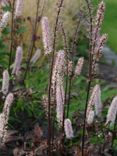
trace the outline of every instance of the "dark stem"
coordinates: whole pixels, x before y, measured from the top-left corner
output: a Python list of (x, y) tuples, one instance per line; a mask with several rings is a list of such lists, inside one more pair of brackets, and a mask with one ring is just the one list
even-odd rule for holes
[(10, 67), (12, 60), (13, 44), (14, 40), (13, 38), (14, 30), (14, 14), (15, 4), (15, 0), (13, 0), (12, 10), (12, 14), (11, 25), (11, 34), (10, 38), (11, 42), (10, 47), (9, 60), (9, 67), (8, 65), (9, 74), (11, 75)]
[(84, 116), (83, 129), (82, 142), (82, 156), (84, 156), (84, 152), (85, 138), (86, 124), (86, 116), (87, 110), (88, 102), (90, 91), (91, 84), (91, 80), (89, 80), (87, 90), (87, 94), (85, 108)]
[(71, 92), (72, 81), (72, 77), (69, 78), (69, 83), (68, 94), (68, 98), (67, 109), (67, 113), (66, 117), (68, 118), (69, 116), (70, 104)]
[[(66, 111), (65, 107), (67, 103), (67, 92), (68, 92), (68, 83), (69, 81), (68, 80), (70, 80), (68, 79), (68, 64), (67, 64), (67, 75), (66, 75), (66, 83), (65, 83), (65, 99), (64, 99), (64, 108), (63, 108), (63, 121), (62, 121), (62, 130), (64, 134), (64, 121), (66, 116), (65, 114), (65, 111)], [(67, 59), (68, 60), (68, 59)], [(68, 62), (68, 61), (67, 62)], [(68, 106), (68, 105), (67, 106)]]
[(91, 44), (93, 43), (92, 38), (93, 29), (92, 20), (93, 22), (92, 17), (92, 10), (91, 9), (89, 0), (84, 0), (86, 1), (89, 14), (90, 26), (90, 38), (89, 53), (89, 76), (88, 74), (89, 78), (88, 79), (89, 83), (88, 81), (87, 94), (85, 107), (84, 118), (83, 129), (82, 144), (82, 156), (84, 156), (84, 150), (85, 142), (85, 138), (86, 124), (86, 116), (88, 103), (90, 91), (92, 79), (92, 64), (93, 56), (91, 52), (92, 48), (93, 45)]
[[(76, 29), (73, 36), (73, 41), (71, 47), (71, 52), (72, 56), (71, 54), (71, 59), (74, 63), (75, 49), (75, 45), (77, 40), (77, 36), (80, 28), (80, 19), (77, 23)], [(70, 102), (71, 93), (72, 79), (72, 74), (69, 78), (68, 83), (69, 83), (68, 92), (68, 96), (67, 107), (67, 111), (66, 115), (67, 119), (69, 116)]]
[(73, 36), (73, 41), (71, 47), (71, 53), (73, 53), (72, 56), (75, 54), (75, 47), (77, 39), (77, 37), (80, 27), (80, 19), (77, 23), (76, 29)]
[[(68, 48), (67, 39), (65, 31), (62, 23), (60, 23), (62, 33), (64, 42), (64, 51), (65, 49), (67, 63), (66, 64), (68, 65)], [(65, 92), (65, 96), (63, 100), (64, 100), (64, 107), (63, 110), (64, 108), (63, 113), (63, 121), (64, 121), (65, 115), (65, 105), (67, 101), (67, 95), (68, 81), (68, 66), (67, 67), (67, 74), (65, 75), (67, 75), (66, 79)], [(52, 146), (53, 144), (54, 136), (55, 126), (54, 128), (55, 124), (55, 115), (53, 121), (52, 135)], [(62, 124), (62, 130), (64, 134), (64, 122)], [(63, 141), (64, 143), (64, 138)]]
[(30, 64), (30, 62), (33, 52), (33, 50), (35, 46), (35, 38), (37, 33), (38, 25), (39, 19), (38, 21), (39, 16), (39, 12), (40, 0), (38, 0), (37, 4), (36, 17), (33, 31), (32, 33), (31, 42), (28, 53), (28, 58), (26, 66), (26, 68), (23, 80), (24, 82), (25, 80), (26, 79)]
[(51, 156), (52, 155), (51, 150), (51, 124), (52, 126), (51, 121), (51, 88), (52, 78), (54, 63), (54, 58), (55, 50), (56, 42), (57, 28), (59, 19), (60, 11), (61, 13), (61, 8), (63, 4), (63, 1), (65, 0), (61, 0), (60, 3), (60, 5), (59, 5), (56, 19), (54, 31), (54, 35), (53, 46), (52, 59), (51, 63), (50, 76), (49, 83), (48, 98), (48, 149), (49, 147), (48, 152), (48, 156)]
[(68, 74), (69, 70), (68, 72), (69, 68), (68, 70), (69, 58), (69, 52), (68, 47), (67, 38), (62, 22), (61, 25), (62, 32), (64, 43), (64, 48), (66, 56), (65, 60), (66, 58), (66, 66), (67, 68), (66, 73), (65, 88), (65, 93), (64, 102), (63, 115), (62, 128), (63, 134), (64, 132), (64, 122), (66, 115), (65, 114), (67, 102), (67, 96), (68, 90), (69, 76), (69, 72)]
[[(92, 18), (92, 11), (89, 0), (85, 0), (87, 5), (88, 11), (89, 12), (89, 20), (91, 20), (89, 21), (90, 22), (90, 46), (92, 46), (92, 42), (93, 42), (92, 36), (93, 36), (93, 18)], [(92, 48), (90, 47), (90, 48)]]

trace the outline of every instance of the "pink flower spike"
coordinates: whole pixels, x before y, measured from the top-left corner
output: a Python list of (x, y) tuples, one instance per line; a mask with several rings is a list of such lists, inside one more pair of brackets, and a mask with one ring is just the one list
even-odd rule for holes
[(45, 55), (48, 54), (50, 54), (52, 51), (53, 50), (52, 45), (52, 37), (50, 31), (49, 21), (47, 17), (42, 17), (41, 23), (42, 27), (42, 35), (43, 39), (44, 51)]
[(68, 139), (72, 139), (74, 136), (73, 131), (72, 124), (70, 119), (65, 119), (64, 123), (64, 127), (67, 140)]
[(22, 58), (23, 54), (23, 50), (22, 47), (18, 46), (20, 47), (17, 47), (16, 56), (15, 55), (15, 60), (13, 68), (12, 74), (17, 75), (18, 75), (21, 67)]

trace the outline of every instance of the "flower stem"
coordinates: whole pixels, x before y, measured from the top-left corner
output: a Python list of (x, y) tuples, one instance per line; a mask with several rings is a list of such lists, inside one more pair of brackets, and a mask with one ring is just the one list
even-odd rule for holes
[(85, 138), (86, 124), (86, 115), (88, 103), (89, 96), (91, 84), (91, 81), (89, 79), (87, 90), (87, 94), (85, 108), (84, 117), (83, 130), (82, 143), (82, 156), (84, 156), (84, 152)]
[(83, 129), (82, 144), (82, 156), (84, 156), (84, 150), (85, 142), (85, 138), (86, 124), (86, 116), (88, 104), (89, 97), (91, 85), (92, 79), (92, 66), (93, 56), (91, 52), (92, 48), (93, 44), (92, 46), (93, 41), (92, 40), (93, 29), (93, 25), (92, 22), (93, 24), (92, 15), (92, 11), (89, 0), (85, 0), (87, 5), (89, 15), (90, 27), (90, 33), (89, 31), (90, 35), (90, 39), (89, 52), (89, 73), (88, 78), (89, 76), (88, 80), (89, 82), (88, 83), (87, 90), (87, 94), (85, 107), (84, 118)]
[(58, 9), (55, 23), (54, 32), (53, 48), (52, 57), (51, 65), (50, 74), (49, 84), (48, 95), (48, 156), (51, 156), (52, 155), (51, 148), (51, 139), (52, 135), (51, 132), (52, 128), (51, 125), (52, 127), (51, 118), (51, 88), (52, 78), (54, 63), (54, 58), (55, 60), (54, 56), (55, 54), (56, 40), (57, 30), (59, 18), (61, 10), (61, 8), (63, 4), (64, 0), (61, 0), (60, 2), (60, 6), (59, 4)]
[(28, 53), (28, 57), (27, 61), (26, 68), (24, 76), (23, 81), (26, 79), (30, 64), (30, 61), (32, 56), (33, 50), (35, 46), (35, 37), (37, 33), (38, 25), (39, 19), (38, 21), (39, 16), (39, 12), (40, 0), (38, 0), (37, 3), (36, 17), (33, 31), (32, 33), (31, 42)]
[(15, 0), (13, 0), (12, 9), (12, 13), (11, 26), (11, 34), (10, 38), (11, 42), (10, 47), (9, 60), (9, 65), (8, 67), (9, 71), (10, 76), (11, 74), (10, 67), (12, 60), (13, 44), (14, 40), (13, 38), (14, 30), (14, 14), (15, 4)]

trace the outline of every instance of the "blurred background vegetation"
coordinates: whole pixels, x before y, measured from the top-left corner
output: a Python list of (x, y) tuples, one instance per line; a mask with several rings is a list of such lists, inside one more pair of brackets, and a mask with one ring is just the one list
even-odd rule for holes
[[(106, 4), (106, 10), (105, 17), (102, 29), (103, 32), (108, 34), (108, 43), (109, 47), (117, 53), (117, 42), (116, 38), (117, 30), (117, 0), (111, 0), (113, 1), (109, 0), (104, 0)], [(97, 3), (98, 4), (100, 0), (94, 0), (95, 3), (94, 3), (97, 7)]]
[[(109, 1), (111, 0), (104, 0), (106, 4), (106, 10), (105, 17), (102, 29), (103, 33), (107, 33), (109, 37), (108, 38), (108, 45), (111, 49), (117, 53), (116, 35), (117, 33), (117, 15), (116, 11), (117, 7), (117, 1), (115, 0)], [(65, 11), (62, 12), (64, 12), (64, 16), (61, 17), (63, 18), (65, 23), (64, 23), (66, 31), (71, 34), (72, 34), (75, 27), (75, 23), (74, 18), (77, 14), (80, 8), (82, 10), (85, 3), (84, 4), (84, 0), (78, 0), (80, 1), (74, 0), (67, 0), (64, 5)], [(50, 1), (46, 1), (46, 5), (47, 3), (45, 10), (44, 15), (49, 17), (50, 22), (52, 28), (54, 20), (56, 13), (56, 8), (57, 0), (48, 0)], [(24, 3), (24, 13), (25, 17), (30, 16), (34, 17), (36, 9), (36, 1), (29, 0), (25, 0)], [(98, 3), (99, 5), (100, 0), (92, 0), (92, 3), (93, 1), (96, 8)], [(43, 4), (43, 0), (42, 0), (42, 4)]]
[[(16, 107), (13, 108), (13, 112), (11, 113), (15, 115), (15, 118), (10, 118), (12, 119), (14, 123), (14, 120), (18, 119), (20, 113), (26, 115), (23, 111), (25, 112), (28, 111), (28, 116), (39, 118), (40, 107), (37, 106), (41, 105), (42, 95), (44, 95), (47, 90), (48, 81), (49, 77), (49, 71), (48, 62), (46, 59), (44, 63), (40, 69), (35, 68), (29, 73), (28, 74), (28, 78), (26, 81), (26, 88), (29, 89), (35, 90), (31, 98), (30, 102), (29, 102), (21, 97), (17, 102), (16, 100)], [(76, 21), (79, 10), (86, 11), (84, 8), (85, 2), (85, 0), (78, 0), (80, 1), (74, 0), (65, 0), (62, 13), (62, 19), (64, 22), (64, 26), (66, 33), (67, 31), (68, 38), (72, 36), (76, 28)], [(117, 25), (116, 18), (117, 14), (116, 13), (117, 1), (115, 0), (111, 1), (107, 0), (105, 0), (106, 4), (106, 12), (102, 30), (103, 33), (107, 33), (109, 36), (107, 45), (112, 48), (115, 51), (117, 51), (116, 37)], [(83, 109), (84, 109), (84, 107), (86, 96), (86, 89), (87, 85), (85, 76), (81, 76), (75, 81), (73, 87), (72, 85), (73, 93), (73, 98), (71, 101), (71, 107), (70, 105), (71, 113), (71, 117), (74, 110)], [(81, 26), (81, 31), (79, 34), (80, 38), (78, 38), (77, 54), (75, 60), (76, 61), (77, 61), (79, 56), (84, 56), (87, 60), (88, 52), (88, 42), (86, 36), (83, 35), (84, 28), (83, 31)], [(49, 0), (44, 2), (46, 2), (44, 16), (48, 16), (49, 18), (50, 24), (52, 29), (53, 29), (54, 21), (56, 14), (57, 5), (58, 0)], [(111, 82), (105, 82), (104, 80), (100, 80), (99, 84), (100, 83), (102, 87), (102, 99), (104, 103), (108, 98), (110, 99), (117, 94), (117, 90), (115, 86), (114, 89), (111, 85), (107, 85)], [(32, 1), (33, 0), (25, 0), (24, 3), (24, 17), (30, 17), (34, 18), (35, 17), (36, 9), (36, 0)], [(29, 43), (29, 42), (31, 35), (31, 27), (29, 27), (29, 21), (26, 20), (25, 28), (26, 28), (23, 34), (25, 36), (24, 39), (24, 43), (30, 44)], [(100, 0), (93, 0), (95, 8), (97, 8), (98, 4), (99, 4)], [(38, 48), (42, 47), (39, 40), (38, 44)], [(44, 0), (40, 0), (43, 7), (43, 4)], [(5, 62), (3, 67), (7, 67), (6, 62)], [(41, 30), (39, 27), (39, 33), (41, 36)], [(36, 65), (42, 61), (39, 60)], [(1, 76), (1, 83), (2, 81), (2, 74)], [(25, 50), (24, 48), (25, 52), (28, 52)], [(19, 121), (17, 122), (21, 122), (23, 121)], [(29, 109), (26, 108), (28, 107)]]
[[(48, 83), (49, 77), (49, 63), (50, 59), (45, 59), (40, 69), (39, 65), (41, 61), (40, 62), (40, 58), (38, 61), (30, 71), (28, 74), (25, 86), (28, 93), (25, 95), (19, 95), (16, 100), (12, 108), (11, 113), (9, 125), (11, 129), (27, 130), (27, 128), (30, 128), (29, 125), (31, 126), (37, 121), (44, 122), (44, 113), (42, 105), (42, 96), (47, 94)], [(102, 29), (102, 32), (108, 34), (108, 40), (107, 44), (111, 49), (117, 53), (117, 42), (116, 38), (117, 30), (117, 0), (105, 0), (106, 4), (106, 10), (105, 17)], [(76, 27), (77, 19), (77, 15), (81, 9), (83, 11), (86, 13), (84, 8), (85, 0), (65, 0), (62, 13), (62, 17), (61, 17), (64, 22), (64, 27), (70, 40), (75, 31)], [(86, 100), (86, 91), (87, 85), (86, 68), (82, 75), (75, 79), (72, 86), (71, 91), (72, 89), (70, 108), (70, 118), (72, 119), (74, 112), (83, 112)], [(107, 106), (103, 112), (105, 118), (106, 116), (108, 107), (112, 99), (117, 93), (117, 86), (116, 82), (107, 81), (106, 79), (108, 74), (105, 77), (105, 79), (95, 80), (92, 86), (97, 82), (101, 85), (102, 95), (102, 102)], [(78, 36), (75, 61), (81, 56), (85, 57), (85, 60), (87, 64), (88, 52), (88, 38), (83, 34), (86, 34), (86, 29), (85, 31), (81, 26), (81, 30)], [(57, 5), (58, 0), (46, 0), (45, 10), (44, 12), (44, 16), (48, 16), (50, 23), (52, 31), (53, 30), (57, 8), (56, 3)], [(36, 0), (24, 0), (24, 18), (31, 17), (33, 21), (36, 13)], [(27, 52), (27, 48), (29, 46), (31, 35), (31, 26), (28, 20), (24, 20), (27, 21), (23, 23), (23, 28), (18, 31), (24, 35), (24, 42), (27, 46), (26, 48), (24, 45), (24, 57)], [(7, 58), (3, 59), (1, 56), (3, 62), (2, 64), (5, 70), (8, 66), (8, 47), (4, 41), (0, 37), (0, 55), (7, 53)], [(42, 40), (40, 40), (36, 43), (38, 48), (41, 48), (43, 54)], [(95, 8), (99, 5), (100, 0), (91, 0), (94, 4)], [(9, 34), (9, 29), (5, 29), (3, 33), (4, 36)], [(92, 142), (95, 144), (97, 143), (97, 136), (94, 137)], [(63, 48), (60, 43), (64, 40), (59, 41), (60, 48)], [(39, 28), (39, 34), (41, 37), (41, 28)], [(106, 69), (107, 73), (114, 74)], [(0, 110), (2, 110), (3, 104), (0, 105)], [(2, 73), (1, 76), (0, 82), (2, 84)], [(44, 0), (41, 0), (42, 8)], [(101, 70), (105, 71), (105, 67)], [(18, 90), (20, 86), (17, 85)], [(88, 66), (86, 64), (84, 67)], [(25, 120), (27, 122), (22, 122)], [(115, 77), (117, 80), (116, 74)], [(15, 50), (14, 55), (15, 57)], [(117, 145), (117, 140), (116, 143)]]

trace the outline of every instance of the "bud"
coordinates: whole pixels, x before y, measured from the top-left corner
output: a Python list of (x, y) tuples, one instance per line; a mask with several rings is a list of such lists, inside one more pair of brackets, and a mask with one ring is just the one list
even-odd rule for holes
[(12, 74), (18, 75), (19, 73), (19, 72), (21, 65), (22, 59), (23, 51), (22, 47), (18, 46), (20, 47), (17, 47), (16, 56), (15, 55), (15, 60), (13, 68)]
[(81, 73), (83, 66), (84, 62), (84, 58), (83, 57), (79, 58), (79, 59), (76, 66), (75, 71), (75, 76), (79, 76)]
[(31, 62), (33, 64), (35, 64), (40, 57), (41, 55), (41, 50), (39, 49), (37, 49), (35, 53), (31, 59), (30, 63)]
[(5, 96), (8, 92), (9, 88), (9, 74), (7, 70), (6, 69), (3, 73), (3, 77), (2, 86), (2, 92)]
[(74, 137), (73, 132), (72, 124), (70, 120), (71, 119), (65, 119), (64, 124), (65, 134), (67, 139), (72, 139)]
[(53, 50), (52, 45), (52, 35), (51, 37), (49, 22), (47, 17), (42, 17), (41, 26), (42, 24), (42, 32), (43, 42), (45, 53), (46, 54), (50, 54), (52, 51)]

